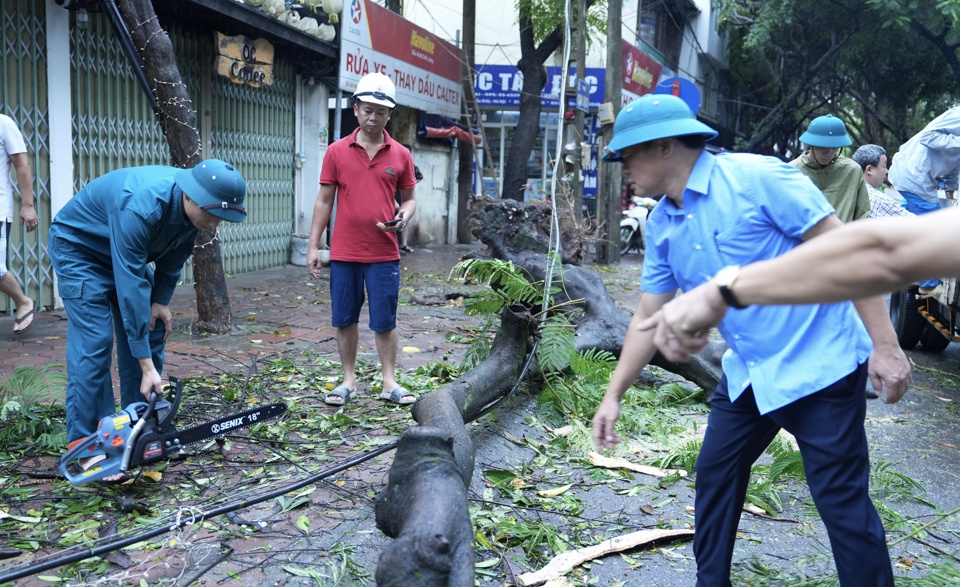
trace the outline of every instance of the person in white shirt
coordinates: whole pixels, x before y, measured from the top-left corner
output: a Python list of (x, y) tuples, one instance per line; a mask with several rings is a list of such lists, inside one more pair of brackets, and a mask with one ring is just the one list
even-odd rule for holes
[(883, 147), (873, 144), (865, 144), (858, 148), (851, 158), (860, 165), (863, 172), (871, 204), (871, 211), (868, 217), (873, 218), (895, 216), (914, 216), (914, 214), (902, 206), (899, 199), (887, 194), (880, 189), (888, 177), (887, 153)]
[(14, 218), (14, 192), (10, 174), (10, 166), (15, 169), (21, 204), (19, 217), (20, 223), (30, 233), (38, 228), (38, 219), (34, 204), (33, 183), (32, 174), (23, 137), (16, 123), (8, 116), (0, 115), (0, 144), (3, 152), (0, 158), (0, 291), (10, 297), (15, 305), (13, 333), (22, 334), (29, 330), (33, 324), (37, 308), (37, 303), (25, 294), (15, 276), (8, 271), (7, 262), (8, 239)]
[(890, 182), (903, 196), (907, 203), (907, 209), (915, 214), (927, 213), (940, 209), (938, 189), (943, 189), (950, 198), (956, 190), (960, 168), (960, 105), (948, 110), (933, 120), (921, 131), (908, 140), (893, 157), (889, 173)]

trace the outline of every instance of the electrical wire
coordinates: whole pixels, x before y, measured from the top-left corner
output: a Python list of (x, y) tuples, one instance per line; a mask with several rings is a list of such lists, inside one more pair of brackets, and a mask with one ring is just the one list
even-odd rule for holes
[(87, 548), (71, 554), (37, 562), (7, 571), (0, 575), (0, 584), (12, 581), (50, 569), (102, 555), (210, 518), (228, 513), (276, 498), (355, 466), (396, 448), (398, 442), (393, 442), (363, 454), (346, 462), (272, 491), (250, 499), (235, 501), (226, 505), (201, 511), (191, 508), (192, 513), (185, 516), (178, 512), (173, 523), (160, 524), (149, 530), (95, 547)]
[[(557, 200), (558, 172), (563, 160), (563, 144), (562, 135), (566, 105), (566, 91), (570, 66), (569, 62), (571, 49), (571, 0), (566, 0), (564, 6), (564, 44), (558, 112), (556, 148), (551, 181), (551, 216), (549, 241), (549, 251), (544, 282), (544, 290), (541, 316), (545, 317), (550, 301), (549, 291), (551, 291), (554, 268), (559, 258), (560, 239), (559, 220), (557, 209)], [(578, 75), (582, 75), (584, 71), (583, 64), (578, 64)]]

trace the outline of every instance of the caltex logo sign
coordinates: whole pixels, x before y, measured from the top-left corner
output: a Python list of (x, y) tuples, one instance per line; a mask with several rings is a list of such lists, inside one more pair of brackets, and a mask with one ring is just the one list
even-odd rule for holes
[(359, 24), (361, 20), (362, 16), (362, 7), (361, 0), (352, 0), (351, 4), (350, 9), (351, 18), (354, 24)]

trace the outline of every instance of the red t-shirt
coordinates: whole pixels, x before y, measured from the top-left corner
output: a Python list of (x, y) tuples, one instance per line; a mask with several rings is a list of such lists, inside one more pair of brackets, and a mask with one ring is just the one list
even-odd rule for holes
[(371, 161), (365, 149), (356, 140), (359, 129), (329, 146), (323, 160), (320, 181), (321, 185), (333, 185), (337, 187), (335, 223), (333, 227), (330, 256), (331, 260), (368, 263), (395, 260), (400, 258), (396, 233), (386, 232), (377, 227), (377, 223), (395, 218), (395, 195), (398, 190), (413, 189), (415, 185), (414, 168), (411, 152), (384, 132), (384, 141)]

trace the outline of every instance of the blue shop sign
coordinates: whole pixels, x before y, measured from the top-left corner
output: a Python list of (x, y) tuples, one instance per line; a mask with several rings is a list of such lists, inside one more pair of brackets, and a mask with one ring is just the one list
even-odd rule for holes
[[(475, 90), (477, 101), (480, 106), (519, 107), (523, 76), (515, 65), (476, 65)], [(547, 82), (541, 95), (543, 107), (558, 107), (562, 70), (560, 66), (547, 66)], [(587, 68), (585, 80), (589, 85), (589, 107), (596, 110), (603, 101), (605, 74), (605, 68)], [(568, 75), (568, 83), (572, 77)]]

